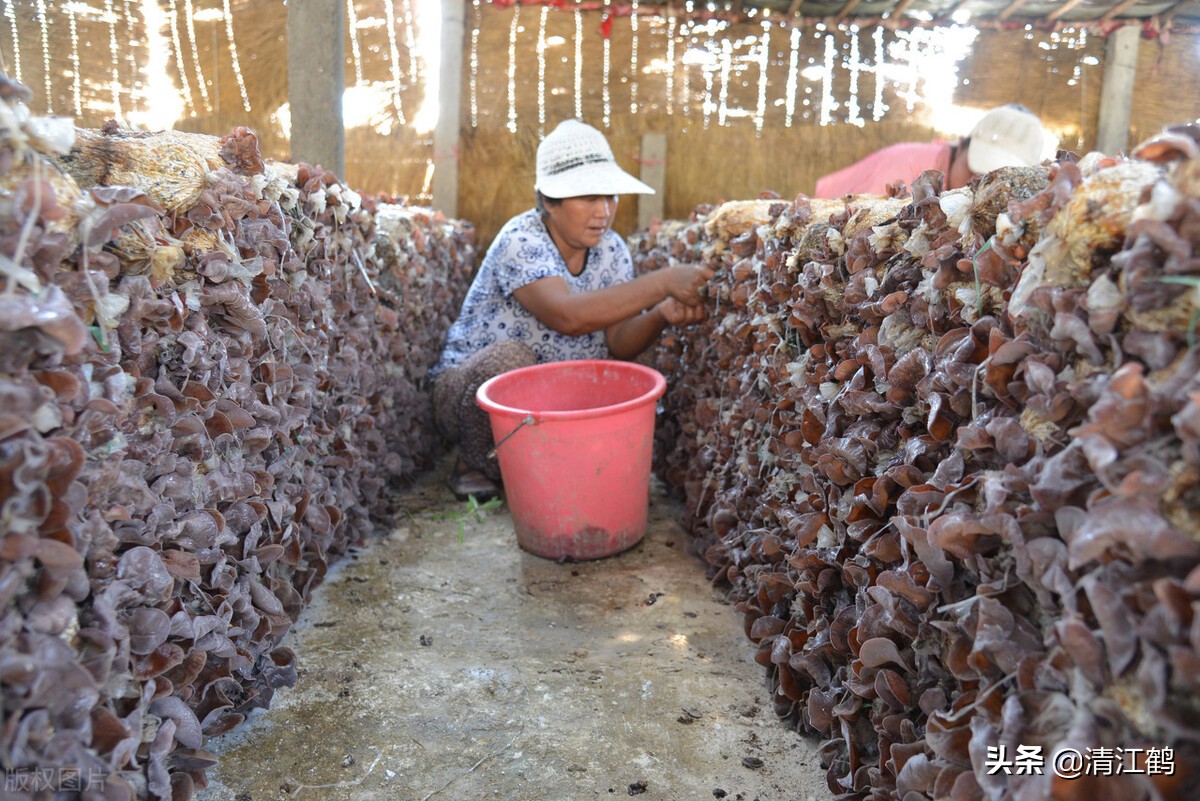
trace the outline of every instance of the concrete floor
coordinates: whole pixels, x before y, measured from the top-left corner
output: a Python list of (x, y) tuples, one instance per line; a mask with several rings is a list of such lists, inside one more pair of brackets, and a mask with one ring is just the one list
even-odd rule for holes
[(208, 744), (221, 759), (199, 801), (260, 801), (289, 798), (335, 801), (490, 799), (551, 801), (644, 794), (647, 798), (806, 801), (830, 798), (812, 741), (784, 727), (776, 718), (737, 613), (705, 579), (700, 562), (686, 554), (673, 503), (654, 493), (647, 539), (618, 557), (582, 563), (557, 564), (519, 550), (506, 509), (472, 515), (443, 488), (448, 462), (407, 495), (401, 525), (332, 570), (286, 642), (299, 654), (300, 680), (236, 731)]

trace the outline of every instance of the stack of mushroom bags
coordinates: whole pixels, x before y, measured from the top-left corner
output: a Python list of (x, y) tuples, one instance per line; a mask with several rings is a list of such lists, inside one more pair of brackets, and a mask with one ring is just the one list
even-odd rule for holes
[[(802, 731), (819, 734), (831, 793), (855, 799), (1127, 799), (1196, 797), (1200, 694), (1200, 349), (1195, 348), (1200, 307), (1200, 133), (1195, 126), (1167, 130), (1123, 158), (1062, 154), (1055, 164), (991, 173), (971, 188), (942, 192), (940, 172), (914, 180), (910, 196), (744, 201), (705, 210), (634, 236), (635, 259), (643, 270), (677, 262), (707, 263), (715, 269), (707, 322), (664, 340), (655, 357), (669, 385), (656, 459), (660, 474), (682, 495), (695, 549), (729, 588), (768, 675), (776, 712)], [(1077, 779), (1055, 778), (1054, 756), (1074, 749), (1088, 760)], [(1017, 753), (1038, 754), (1040, 770), (1012, 770)]]
[(281, 641), (333, 561), (363, 539), (388, 512), (386, 487), (402, 485), (437, 455), (426, 376), (469, 280), (475, 257), (473, 230), (434, 211), (366, 201), (322, 168), (264, 163), (253, 134), (242, 127), (226, 137), (77, 130), (66, 120), (31, 116), (27, 88), (0, 76), (0, 634), (1, 745), (12, 798), (29, 797), (65, 775), (83, 798), (188, 798), (213, 762), (205, 738), (227, 731), (296, 678), (296, 656)]

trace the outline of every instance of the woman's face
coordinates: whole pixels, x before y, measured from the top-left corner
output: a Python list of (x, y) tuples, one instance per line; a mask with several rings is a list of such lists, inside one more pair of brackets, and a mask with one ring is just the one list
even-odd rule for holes
[(595, 247), (612, 225), (617, 210), (618, 200), (617, 195), (589, 195), (566, 198), (556, 205), (546, 204), (549, 225), (566, 246), (572, 249), (584, 249)]

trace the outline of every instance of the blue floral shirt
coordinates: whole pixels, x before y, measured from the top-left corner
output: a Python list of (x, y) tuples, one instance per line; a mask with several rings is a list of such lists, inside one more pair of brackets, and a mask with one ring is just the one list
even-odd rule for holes
[(589, 250), (585, 266), (580, 276), (573, 276), (535, 208), (509, 219), (493, 241), (467, 294), (460, 315), (449, 331), (440, 359), (429, 373), (434, 376), (446, 369), (460, 365), (470, 356), (499, 341), (514, 340), (525, 343), (534, 351), (539, 363), (580, 359), (602, 359), (610, 356), (603, 330), (580, 336), (569, 336), (556, 332), (540, 321), (513, 296), (514, 291), (539, 279), (551, 276), (563, 276), (572, 292), (584, 292), (605, 288), (633, 278), (632, 260), (626, 242), (612, 230), (607, 231), (598, 245)]

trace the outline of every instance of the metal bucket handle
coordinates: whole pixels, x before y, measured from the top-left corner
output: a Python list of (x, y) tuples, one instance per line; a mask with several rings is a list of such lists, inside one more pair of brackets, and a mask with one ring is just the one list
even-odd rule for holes
[(495, 458), (498, 450), (504, 443), (514, 435), (523, 427), (528, 424), (536, 425), (537, 421), (531, 413), (525, 417), (514, 429), (507, 434), (488, 452), (487, 457), (489, 459)]

